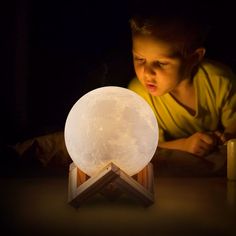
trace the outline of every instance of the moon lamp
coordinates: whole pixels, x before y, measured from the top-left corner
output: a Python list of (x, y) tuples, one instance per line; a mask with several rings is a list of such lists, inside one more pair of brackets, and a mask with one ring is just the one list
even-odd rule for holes
[(141, 96), (130, 90), (122, 87), (112, 86), (106, 86), (91, 91), (84, 95), (74, 104), (69, 113), (66, 120), (64, 134), (66, 147), (72, 160), (69, 173), (69, 189), (68, 198), (70, 204), (77, 207), (84, 201), (93, 195), (99, 192), (109, 198), (114, 198), (125, 192), (131, 195), (145, 205), (150, 205), (153, 201), (153, 170), (151, 160), (155, 153), (158, 143), (158, 125), (154, 114), (150, 106)]

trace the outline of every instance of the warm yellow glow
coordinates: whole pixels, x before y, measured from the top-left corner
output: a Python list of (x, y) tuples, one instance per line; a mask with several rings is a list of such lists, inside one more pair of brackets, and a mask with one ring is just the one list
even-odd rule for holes
[(103, 167), (112, 162), (128, 174), (133, 175), (142, 170), (151, 160), (156, 150), (158, 142), (158, 125), (154, 113), (146, 101), (141, 97), (132, 91), (124, 88), (111, 86), (96, 89), (86, 94), (75, 103), (68, 115), (65, 126), (65, 141), (67, 149), (74, 163), (84, 172), (90, 176), (96, 175)]

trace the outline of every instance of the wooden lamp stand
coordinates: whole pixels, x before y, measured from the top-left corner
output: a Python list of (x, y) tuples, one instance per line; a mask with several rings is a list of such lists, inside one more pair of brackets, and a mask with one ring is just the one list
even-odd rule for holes
[(106, 197), (111, 200), (115, 199), (124, 193), (128, 194), (137, 200), (146, 207), (154, 203), (154, 186), (153, 165), (150, 163), (141, 171), (137, 174), (131, 177), (114, 164), (112, 163), (109, 164), (98, 173), (97, 175), (90, 177), (83, 172), (73, 163), (71, 163), (69, 170), (68, 202), (74, 207), (77, 208), (90, 197), (98, 193), (102, 194)]

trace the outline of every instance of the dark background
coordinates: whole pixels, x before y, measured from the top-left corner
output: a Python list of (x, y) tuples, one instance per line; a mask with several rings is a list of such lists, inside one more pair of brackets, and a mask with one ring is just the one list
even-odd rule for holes
[[(95, 88), (108, 85), (126, 86), (133, 75), (130, 34), (128, 20), (134, 6), (139, 2), (144, 5), (149, 2), (145, 0), (123, 0), (115, 1), (111, 0), (83, 1), (60, 0), (56, 1), (48, 0), (7, 0), (0, 3), (1, 31), (0, 43), (1, 49), (0, 53), (1, 63), (0, 71), (1, 85), (1, 124), (0, 147), (4, 147), (0, 155), (0, 177), (10, 177), (10, 179), (1, 179), (2, 192), (0, 200), (1, 216), (2, 222), (0, 231), (7, 229), (7, 235), (14, 233), (25, 235), (25, 229), (33, 229), (34, 235), (38, 235), (45, 230), (52, 234), (51, 228), (55, 228), (56, 233), (63, 234), (60, 230), (65, 228), (67, 234), (73, 231), (73, 235), (81, 231), (80, 224), (77, 220), (79, 211), (72, 215), (63, 212), (65, 205), (67, 179), (29, 179), (28, 176), (52, 176), (59, 175), (68, 176), (68, 168), (61, 164), (62, 172), (52, 171), (52, 168), (44, 170), (31, 167), (35, 164), (26, 158), (35, 157), (35, 153), (31, 153), (21, 158), (26, 162), (20, 163), (18, 156), (5, 150), (6, 146), (40, 135), (49, 134), (53, 132), (63, 130), (66, 118), (72, 106), (82, 95)], [(164, 182), (161, 197), (166, 205), (160, 208), (162, 213), (158, 212), (161, 220), (158, 225), (152, 220), (144, 227), (145, 233), (151, 233), (152, 228), (159, 230), (160, 224), (164, 223), (159, 232), (173, 232), (177, 229), (174, 235), (184, 235), (193, 229), (194, 235), (200, 234), (209, 235), (223, 235), (228, 224), (224, 225), (228, 220), (225, 212), (218, 218), (223, 208), (221, 200), (222, 191), (218, 187), (218, 183), (210, 182), (210, 189), (205, 183), (193, 181), (192, 190), (189, 191), (189, 180), (184, 187), (180, 184), (179, 191)], [(235, 7), (227, 1), (206, 3), (197, 2), (199, 14), (206, 14), (206, 18), (211, 22), (212, 28), (206, 43), (208, 57), (219, 60), (229, 65), (236, 71)], [(112, 212), (112, 216), (106, 216), (115, 224), (108, 227), (121, 230), (131, 218), (130, 226), (137, 225), (137, 217), (143, 220), (134, 208), (134, 218), (127, 216), (127, 209), (120, 213)], [(196, 210), (197, 214), (204, 214), (205, 218), (200, 215), (186, 218), (182, 206), (187, 206), (196, 200), (203, 201), (204, 210)], [(95, 230), (98, 224), (104, 225), (103, 220), (98, 210), (97, 218), (93, 215), (95, 211), (88, 208), (89, 223), (88, 227)], [(190, 169), (194, 166), (193, 173), (201, 172), (201, 165), (196, 167), (193, 159), (179, 165), (176, 161), (169, 165), (174, 165), (173, 169), (187, 168), (190, 162)], [(189, 5), (193, 5), (193, 1), (189, 0), (187, 5), (176, 0), (184, 10), (189, 11)], [(179, 218), (178, 211), (170, 210), (173, 205), (173, 196), (181, 213)], [(215, 203), (222, 208), (218, 211), (214, 211)], [(170, 8), (175, 9), (171, 1), (166, 1)], [(179, 200), (187, 197), (186, 205)], [(209, 199), (212, 204), (205, 204), (204, 199)], [(50, 225), (48, 229), (40, 228), (45, 224)], [(33, 224), (26, 222), (32, 215), (32, 220)], [(218, 224), (217, 219), (223, 219), (223, 223)], [(202, 224), (206, 217), (211, 220)], [(157, 8), (161, 1), (155, 0)], [(137, 228), (143, 228), (145, 221)], [(225, 190), (220, 180), (219, 186)], [(99, 210), (99, 202), (94, 209)], [(19, 176), (28, 177), (19, 180)], [(97, 232), (114, 232), (102, 230)], [(177, 193), (177, 199), (172, 193)], [(179, 226), (183, 217), (184, 222)], [(125, 220), (120, 221), (123, 215)], [(144, 231), (139, 232), (131, 231), (140, 234)], [(173, 211), (173, 216), (168, 217)], [(170, 202), (170, 208), (166, 203)]]
[[(64, 124), (69, 111), (74, 103), (83, 95), (89, 91), (98, 87), (109, 85), (121, 86), (125, 87), (134, 74), (131, 57), (131, 44), (128, 20), (134, 6), (138, 4), (147, 4), (147, 1), (127, 1), (123, 0), (115, 1), (77, 1), (24, 0), (20, 1), (7, 1), (2, 8), (1, 53), (2, 60), (1, 77), (1, 97), (2, 136), (1, 144), (15, 143), (32, 137), (64, 129)], [(235, 7), (226, 1), (219, 3), (213, 1), (208, 3), (204, 1), (196, 4), (199, 14), (205, 14), (211, 25), (211, 30), (206, 44), (207, 48), (207, 57), (219, 60), (229, 65), (235, 72), (236, 66)], [(186, 12), (193, 3), (191, 0), (188, 4), (178, 2)], [(155, 1), (156, 7), (160, 6), (159, 1)], [(167, 3), (172, 7), (172, 2)]]

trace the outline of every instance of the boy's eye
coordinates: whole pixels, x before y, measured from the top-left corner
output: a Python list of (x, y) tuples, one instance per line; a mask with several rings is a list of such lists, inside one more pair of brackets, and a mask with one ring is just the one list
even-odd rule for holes
[(157, 61), (153, 63), (153, 66), (156, 67), (164, 67), (168, 65), (168, 63), (164, 63)]
[(134, 60), (140, 63), (142, 63), (146, 60), (142, 58), (134, 57)]

